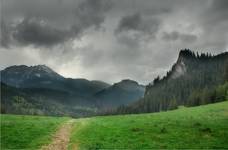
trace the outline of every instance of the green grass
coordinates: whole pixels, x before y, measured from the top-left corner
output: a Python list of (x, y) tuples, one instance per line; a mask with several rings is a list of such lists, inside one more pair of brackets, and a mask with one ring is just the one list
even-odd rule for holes
[(52, 135), (62, 123), (69, 119), (68, 118), (60, 117), (50, 117), (34, 116), (12, 115), (1, 115), (1, 135), (0, 133), (1, 149), (37, 149), (41, 147), (42, 145), (47, 144), (51, 141)]
[(228, 149), (228, 101), (224, 102), (202, 106), (189, 108), (179, 108), (181, 109), (166, 112), (135, 115), (125, 115), (102, 117), (96, 117), (84, 119), (78, 119), (75, 124), (68, 148), (73, 150), (76, 146), (81, 149), (105, 149), (114, 148), (118, 149), (122, 148), (127, 149), (168, 148), (168, 149), (177, 148), (192, 148), (217, 149), (221, 148)]
[[(120, 149), (122, 148), (127, 149), (168, 148), (166, 149), (181, 148), (189, 148), (220, 149), (218, 148), (228, 149), (228, 101), (224, 102), (202, 106), (189, 108), (181, 108), (177, 110), (165, 112), (157, 113), (134, 115), (125, 115), (76, 119), (75, 125), (72, 132), (69, 146), (69, 149), (73, 149), (76, 147), (82, 149), (107, 149), (111, 148)], [(53, 135), (60, 125), (69, 119), (64, 117), (50, 117), (34, 116), (12, 115), (1, 115), (1, 132), (0, 137), (1, 145), (1, 149), (38, 149), (43, 145), (50, 143)]]

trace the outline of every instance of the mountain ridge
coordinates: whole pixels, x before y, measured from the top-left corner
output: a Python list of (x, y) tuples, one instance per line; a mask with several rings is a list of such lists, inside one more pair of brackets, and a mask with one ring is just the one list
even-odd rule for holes
[[(115, 107), (132, 102), (138, 99), (138, 95), (131, 97), (132, 91), (139, 93), (143, 92), (134, 90), (141, 86), (136, 81), (128, 80), (111, 85), (107, 83), (102, 81), (82, 79), (82, 78), (75, 79), (71, 78), (66, 78), (60, 75), (54, 71), (50, 68), (44, 65), (29, 66), (23, 65), (19, 65), (15, 66), (8, 67), (1, 71), (1, 81), (3, 87), (4, 88), (0, 90), (3, 91), (2, 98), (4, 102), (3, 109), (7, 112), (29, 114), (29, 109), (33, 109), (33, 113), (53, 115), (68, 114), (73, 116), (77, 115), (81, 116), (94, 114), (98, 108), (100, 109), (104, 109), (107, 107), (111, 108)], [(111, 91), (116, 93), (111, 95), (118, 95), (118, 103), (116, 100), (115, 104), (106, 103), (106, 99), (98, 99), (95, 95), (105, 89), (114, 87), (119, 86), (118, 91)], [(48, 108), (43, 109), (40, 104), (44, 105)], [(57, 110), (53, 109), (52, 106), (55, 106)], [(134, 84), (131, 89), (129, 87)], [(50, 106), (50, 111), (47, 110)], [(28, 105), (28, 109), (26, 105)], [(15, 111), (15, 109), (19, 111)]]
[[(54, 115), (89, 116), (101, 111), (112, 110), (117, 108), (117, 113), (132, 113), (153, 112), (172, 109), (176, 108), (179, 105), (196, 105), (215, 102), (213, 93), (220, 84), (223, 84), (222, 89), (226, 88), (226, 84), (223, 83), (228, 80), (228, 52), (226, 52), (213, 56), (209, 54), (196, 54), (190, 50), (186, 49), (180, 51), (176, 62), (163, 78), (158, 77), (153, 80), (153, 83), (145, 86), (140, 84), (135, 81), (128, 79), (124, 79), (121, 81), (111, 85), (101, 81), (82, 79), (78, 79), (66, 78), (58, 74), (48, 67), (44, 65), (32, 66), (29, 67), (24, 65), (9, 67), (1, 71), (1, 83), (3, 87), (1, 106), (1, 110), (4, 110), (9, 113), (16, 113), (31, 114), (31, 113)], [(206, 93), (210, 96), (207, 101), (203, 100), (201, 96)], [(46, 105), (43, 109), (42, 105)]]

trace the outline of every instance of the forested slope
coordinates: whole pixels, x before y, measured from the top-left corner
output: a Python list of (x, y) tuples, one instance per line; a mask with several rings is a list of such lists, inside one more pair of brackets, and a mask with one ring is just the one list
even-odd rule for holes
[[(174, 109), (180, 105), (193, 106), (221, 101), (227, 99), (228, 83), (228, 52), (222, 53), (218, 55), (214, 56), (207, 54), (203, 54), (199, 55), (189, 50), (181, 50), (177, 61), (169, 72), (167, 72), (167, 75), (162, 78), (158, 77), (154, 79), (152, 83), (146, 86), (144, 98), (128, 106), (123, 106), (118, 108), (117, 113), (134, 113), (151, 112), (155, 112), (165, 110)], [(111, 113), (116, 113), (115, 111)]]

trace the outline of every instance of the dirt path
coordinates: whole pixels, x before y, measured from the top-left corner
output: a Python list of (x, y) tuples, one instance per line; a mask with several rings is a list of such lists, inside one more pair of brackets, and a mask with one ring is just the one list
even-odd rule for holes
[(73, 125), (74, 121), (73, 119), (67, 122), (63, 125), (60, 128), (56, 133), (54, 136), (53, 140), (52, 141), (49, 145), (46, 145), (41, 148), (41, 150), (67, 150), (68, 142), (69, 144), (70, 135)]

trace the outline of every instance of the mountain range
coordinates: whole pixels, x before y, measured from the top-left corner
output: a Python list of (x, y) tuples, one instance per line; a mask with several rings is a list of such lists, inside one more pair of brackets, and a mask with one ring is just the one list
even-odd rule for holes
[(12, 66), (8, 67), (1, 71), (1, 94), (2, 92), (1, 99), (2, 99), (1, 104), (1, 111), (6, 113), (27, 114), (37, 114), (58, 115), (62, 115), (81, 116), (94, 114), (98, 109), (100, 110), (112, 108), (117, 107), (121, 105), (128, 104), (137, 100), (142, 97), (143, 97), (145, 88), (143, 85), (139, 85), (137, 82), (127, 79), (111, 85), (107, 83), (100, 81), (95, 80), (91, 81), (84, 79), (78, 79), (66, 78), (60, 75), (47, 66), (43, 65), (31, 66), (20, 65), (18, 66)]
[(50, 115), (68, 115), (76, 117), (106, 114), (140, 113), (161, 111), (165, 110), (174, 109), (181, 105), (192, 106), (216, 102), (228, 99), (228, 51), (214, 56), (210, 54), (199, 54), (187, 49), (180, 51), (177, 61), (167, 73), (164, 77), (156, 77), (152, 82), (145, 86), (139, 84), (135, 81), (126, 79), (111, 85), (101, 81), (91, 81), (84, 79), (78, 79), (66, 78), (60, 75), (45, 65), (29, 66), (21, 65), (8, 67), (1, 71), (1, 113), (27, 114)]

